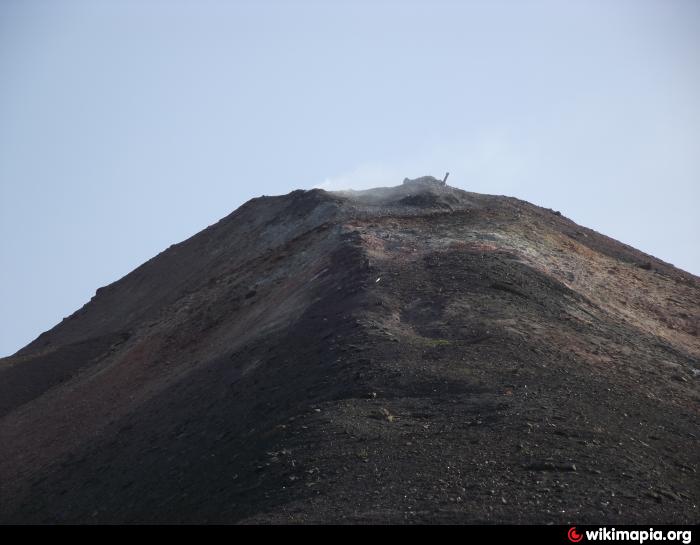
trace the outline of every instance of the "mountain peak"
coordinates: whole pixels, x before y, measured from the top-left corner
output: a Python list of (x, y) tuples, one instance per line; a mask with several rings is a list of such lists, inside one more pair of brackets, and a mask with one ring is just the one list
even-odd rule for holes
[(0, 484), (0, 522), (305, 522), (598, 523), (693, 523), (696, 517), (695, 451), (700, 283), (697, 277), (575, 223), (560, 214), (517, 199), (471, 193), (426, 176), (396, 186), (360, 191), (297, 190), (287, 195), (253, 199), (216, 224), (165, 251), (93, 296), (83, 307), (14, 356), (0, 360)]

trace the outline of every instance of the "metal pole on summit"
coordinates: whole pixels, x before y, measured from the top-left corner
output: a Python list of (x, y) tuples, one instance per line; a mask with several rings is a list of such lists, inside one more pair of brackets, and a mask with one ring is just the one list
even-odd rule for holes
[(449, 172), (446, 172), (445, 176), (442, 182), (442, 185), (446, 185), (446, 181), (449, 175)]

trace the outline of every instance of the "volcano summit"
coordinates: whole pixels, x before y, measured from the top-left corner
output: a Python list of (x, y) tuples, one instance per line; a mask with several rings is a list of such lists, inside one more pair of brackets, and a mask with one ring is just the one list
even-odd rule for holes
[(85, 306), (11, 357), (0, 360), (0, 523), (123, 522), (366, 523), (697, 523), (698, 483), (698, 403), (700, 282), (697, 277), (570, 221), (560, 214), (516, 199), (469, 193), (423, 177), (395, 187), (346, 192), (296, 191), (284, 196), (256, 198), (190, 239), (172, 246), (115, 283), (100, 289)]

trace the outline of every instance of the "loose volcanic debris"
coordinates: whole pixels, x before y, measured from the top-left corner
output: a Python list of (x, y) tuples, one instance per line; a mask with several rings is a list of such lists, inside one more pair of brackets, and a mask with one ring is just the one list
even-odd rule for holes
[(296, 191), (284, 196), (253, 199), (227, 217), (184, 242), (172, 246), (120, 280), (99, 290), (83, 308), (0, 364), (0, 517), (2, 523), (184, 522), (289, 523), (467, 523), (686, 524), (698, 522), (698, 380), (700, 285), (697, 277), (568, 220), (560, 213), (514, 199), (464, 192), (429, 176), (394, 187), (356, 192)]

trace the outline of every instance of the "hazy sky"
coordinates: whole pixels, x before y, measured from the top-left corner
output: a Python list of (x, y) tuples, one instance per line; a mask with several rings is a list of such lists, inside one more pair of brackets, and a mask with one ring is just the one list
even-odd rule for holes
[(343, 2), (58, 1), (1, 0), (0, 15), (0, 356), (12, 353), (88, 301), (97, 288), (118, 279), (152, 256), (220, 219), (251, 197), (313, 187), (336, 188), (393, 185), (408, 177), (451, 171), (450, 184), (473, 191), (511, 195), (559, 210), (571, 219), (700, 275), (700, 182), (700, 1), (625, 1)]

